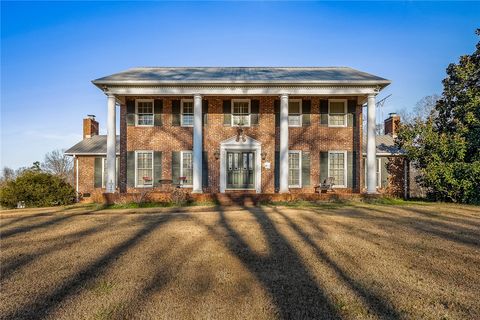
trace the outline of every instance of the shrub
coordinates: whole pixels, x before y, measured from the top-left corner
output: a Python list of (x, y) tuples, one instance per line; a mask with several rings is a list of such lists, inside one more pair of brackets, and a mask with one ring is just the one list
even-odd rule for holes
[(8, 182), (0, 188), (0, 203), (3, 207), (14, 208), (19, 201), (24, 201), (27, 207), (35, 207), (70, 204), (74, 202), (76, 196), (74, 188), (62, 179), (49, 173), (33, 170), (27, 170), (15, 179)]

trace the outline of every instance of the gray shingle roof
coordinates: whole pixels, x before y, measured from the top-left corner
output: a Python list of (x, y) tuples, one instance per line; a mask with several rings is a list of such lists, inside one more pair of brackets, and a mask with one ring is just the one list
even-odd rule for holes
[[(107, 148), (107, 135), (97, 135), (90, 138), (86, 138), (81, 141), (65, 151), (65, 154), (70, 155), (87, 155), (106, 154)], [(119, 149), (120, 139), (117, 134), (116, 141), (116, 153), (119, 154)]]
[(93, 83), (98, 86), (104, 85), (121, 84), (182, 84), (241, 83), (276, 83), (297, 84), (306, 83), (329, 84), (371, 84), (385, 86), (389, 84), (389, 80), (364, 72), (347, 67), (140, 67), (131, 69), (94, 80)]
[[(400, 155), (404, 153), (403, 150), (401, 150), (395, 146), (394, 138), (390, 135), (377, 135), (376, 138), (376, 150), (377, 154), (383, 154)], [(362, 148), (364, 155), (366, 152), (366, 136), (364, 135), (363, 143)]]

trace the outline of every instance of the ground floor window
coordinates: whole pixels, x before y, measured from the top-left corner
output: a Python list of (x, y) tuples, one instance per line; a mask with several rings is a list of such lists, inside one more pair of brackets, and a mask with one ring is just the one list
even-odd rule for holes
[(153, 186), (153, 151), (136, 151), (136, 159), (135, 163), (136, 167), (136, 187), (148, 187)]
[[(377, 188), (381, 188), (381, 159), (382, 158), (378, 157), (376, 159), (376, 186)], [(364, 162), (365, 180), (365, 186), (367, 186), (367, 160), (368, 159), (364, 158)]]
[(180, 168), (181, 168), (180, 176), (185, 178), (183, 184), (185, 186), (192, 186), (193, 184), (193, 155), (191, 151), (182, 151), (181, 154), (181, 164)]
[(329, 177), (334, 177), (334, 185), (337, 187), (346, 187), (346, 175), (347, 171), (346, 164), (347, 166), (346, 157), (346, 151), (330, 151), (329, 154), (328, 159)]
[[(102, 188), (106, 188), (107, 184), (107, 159), (108, 158), (104, 157), (102, 159)], [(118, 181), (119, 163), (119, 159), (120, 158), (116, 157), (116, 181)]]
[(301, 151), (290, 151), (289, 153), (288, 164), (289, 168), (288, 183), (290, 188), (300, 188), (301, 186)]

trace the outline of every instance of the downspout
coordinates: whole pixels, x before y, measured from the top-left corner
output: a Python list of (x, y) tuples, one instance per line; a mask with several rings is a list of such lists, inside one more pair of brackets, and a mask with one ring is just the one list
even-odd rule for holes
[(75, 168), (76, 172), (75, 177), (76, 183), (75, 181), (76, 187), (76, 201), (79, 202), (79, 176), (78, 178), (79, 171), (78, 162), (78, 158), (75, 154), (74, 156)]
[(408, 173), (409, 165), (409, 161), (406, 159), (404, 159), (404, 199), (407, 200), (408, 200), (408, 193), (409, 177)]

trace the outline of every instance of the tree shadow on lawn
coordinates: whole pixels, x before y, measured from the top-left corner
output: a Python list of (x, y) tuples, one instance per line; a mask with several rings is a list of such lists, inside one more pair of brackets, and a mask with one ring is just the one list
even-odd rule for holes
[[(283, 218), (294, 232), (309, 246), (313, 249), (318, 259), (324, 262), (328, 267), (332, 269), (339, 278), (353, 291), (360, 297), (363, 301), (379, 318), (397, 319), (401, 318), (399, 312), (394, 308), (393, 304), (377, 294), (367, 289), (360, 283), (356, 281), (351, 277), (348, 274), (341, 266), (331, 259), (325, 251), (317, 245), (310, 235), (307, 233), (297, 224), (285, 214), (276, 208), (275, 207), (274, 212)], [(318, 222), (313, 224), (316, 228), (317, 232), (321, 231), (317, 224)]]
[[(324, 290), (318, 286), (313, 276), (303, 262), (301, 258), (285, 237), (280, 233), (265, 211), (259, 207), (246, 207), (245, 209), (254, 217), (265, 237), (269, 251), (268, 255), (261, 255), (257, 253), (250, 247), (245, 239), (236, 231), (223, 210), (219, 209), (219, 221), (217, 226), (210, 226), (198, 221), (205, 226), (216, 240), (224, 244), (233, 256), (237, 257), (256, 279), (260, 282), (270, 295), (277, 309), (279, 318), (284, 319), (340, 319), (341, 317), (334, 304), (327, 296)], [(222, 230), (228, 234), (227, 238), (223, 237)]]
[(104, 273), (117, 261), (118, 257), (134, 247), (143, 239), (150, 234), (173, 219), (178, 219), (182, 215), (174, 215), (169, 214), (154, 217), (144, 218), (142, 220), (144, 226), (131, 237), (114, 246), (105, 254), (94, 261), (82, 270), (55, 288), (52, 292), (46, 293), (38, 300), (34, 300), (15, 311), (0, 317), (6, 319), (41, 319), (46, 317), (60, 305), (62, 301), (79, 292), (83, 288), (91, 283), (100, 275)]

